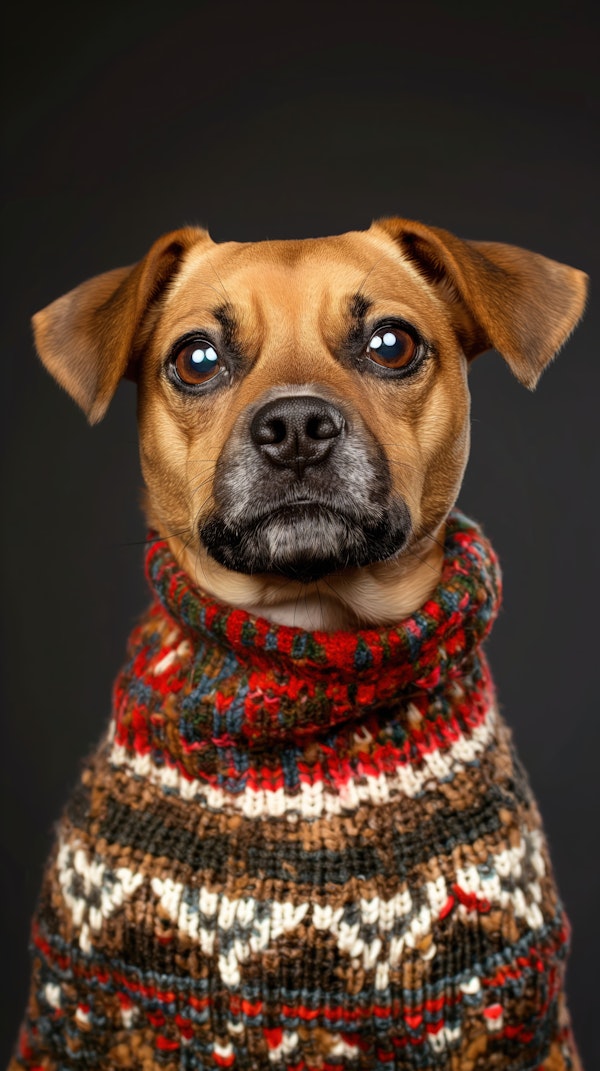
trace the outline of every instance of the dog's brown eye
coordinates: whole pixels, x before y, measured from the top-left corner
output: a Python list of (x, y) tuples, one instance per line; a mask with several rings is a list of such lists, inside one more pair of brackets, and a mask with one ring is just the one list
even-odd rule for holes
[(217, 352), (210, 343), (205, 340), (201, 340), (187, 344), (178, 351), (173, 361), (175, 369), (180, 380), (187, 385), (201, 385), (213, 378), (221, 371), (221, 366)]
[(367, 347), (367, 356), (378, 365), (394, 369), (401, 369), (407, 367), (413, 359), (417, 351), (417, 342), (408, 332), (400, 328), (390, 326), (381, 329), (372, 336)]

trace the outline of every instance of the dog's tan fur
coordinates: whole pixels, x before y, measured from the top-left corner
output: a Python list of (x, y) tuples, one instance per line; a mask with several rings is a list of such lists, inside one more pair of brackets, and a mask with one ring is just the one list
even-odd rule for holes
[[(517, 376), (530, 389), (577, 322), (585, 304), (586, 276), (577, 270), (509, 245), (460, 241), (449, 233), (399, 218), (375, 222), (368, 231), (312, 240), (214, 244), (206, 231), (190, 227), (161, 237), (140, 264), (94, 278), (37, 314), (34, 320), (37, 348), (45, 365), (95, 422), (102, 417), (120, 379), (126, 375), (138, 382), (140, 447), (149, 523), (168, 538), (176, 557), (198, 585), (221, 600), (284, 624), (327, 629), (395, 623), (420, 606), (436, 586), (441, 569), (444, 522), (460, 488), (469, 448), (468, 364), (477, 354), (495, 345)], [(390, 469), (393, 493), (405, 499), (413, 524), (408, 544), (389, 560), (336, 571), (321, 580), (302, 583), (269, 573), (248, 575), (225, 568), (209, 555), (199, 539), (199, 523), (214, 509), (213, 486), (216, 464), (224, 450), (234, 450), (245, 426), (244, 415), (262, 399), (292, 393), (315, 394), (344, 407), (358, 427), (366, 428), (382, 447)], [(348, 329), (349, 301), (357, 292), (370, 300), (369, 322), (395, 316), (412, 323), (436, 350), (416, 376), (388, 382), (339, 361), (339, 346)], [(164, 373), (165, 361), (175, 341), (189, 331), (223, 332), (214, 310), (226, 306), (240, 323), (236, 342), (245, 362), (242, 373), (221, 389), (194, 398), (177, 391)]]

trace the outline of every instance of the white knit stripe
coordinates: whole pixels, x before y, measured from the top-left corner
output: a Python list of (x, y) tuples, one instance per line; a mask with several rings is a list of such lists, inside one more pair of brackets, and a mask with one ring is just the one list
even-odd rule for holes
[[(405, 886), (388, 900), (373, 896), (337, 908), (312, 902), (293, 903), (287, 900), (259, 900), (253, 897), (231, 898), (224, 893), (120, 867), (113, 870), (100, 859), (92, 857), (77, 840), (60, 845), (57, 862), (57, 875), (66, 905), (70, 909), (74, 925), (80, 929), (80, 948), (90, 951), (94, 936), (101, 932), (103, 922), (144, 884), (143, 897), (154, 894), (161, 908), (182, 936), (198, 944), (205, 956), (217, 955), (218, 970), (225, 985), (238, 986), (242, 979), (240, 967), (255, 953), (265, 952), (275, 940), (305, 925), (331, 934), (339, 949), (358, 967), (375, 970), (375, 988), (385, 991), (389, 984), (389, 969), (398, 965), (406, 948), (417, 950), (427, 961), (438, 953), (431, 936), (433, 925), (451, 909), (465, 917), (494, 906), (512, 910), (516, 918), (522, 918), (532, 931), (541, 928), (545, 921), (540, 909), (541, 891), (538, 879), (545, 871), (540, 832), (523, 829), (517, 845), (488, 855), (484, 865), (457, 868), (448, 886), (443, 876), (419, 886)], [(466, 981), (465, 993), (478, 993), (477, 978)], [(457, 895), (455, 886), (474, 900), (469, 907)]]
[(269, 1049), (269, 1058), (272, 1063), (277, 1064), (284, 1059), (289, 1059), (299, 1046), (299, 1036), (296, 1032), (290, 1031), (282, 1031), (282, 1041), (278, 1045), (274, 1046)]
[[(282, 1060), (286, 1060), (285, 1067), (289, 1066), (288, 1062), (297, 1050), (300, 1043), (299, 1035), (295, 1032), (283, 1031), (281, 1044), (269, 1049), (269, 1061), (278, 1066)], [(353, 1045), (344, 1040), (338, 1033), (329, 1033), (329, 1047), (327, 1053), (327, 1058), (335, 1057), (349, 1059), (357, 1059), (360, 1053), (359, 1045)]]
[[(80, 929), (79, 944), (84, 953), (91, 951), (93, 935), (100, 933), (104, 921), (123, 904), (125, 898), (129, 898), (144, 881), (144, 875), (123, 866), (113, 870), (100, 860), (91, 856), (78, 840), (60, 843), (56, 864), (57, 876), (64, 900), (71, 912), (73, 924)], [(76, 890), (82, 886), (83, 895), (79, 895)], [(92, 892), (97, 903), (92, 904)]]
[(472, 732), (449, 745), (426, 754), (418, 767), (409, 763), (398, 765), (393, 773), (374, 774), (366, 772), (351, 778), (334, 790), (324, 781), (301, 782), (298, 790), (292, 794), (281, 787), (277, 789), (245, 787), (239, 792), (232, 793), (198, 780), (188, 778), (172, 765), (155, 763), (150, 754), (142, 755), (128, 752), (124, 746), (113, 744), (109, 756), (111, 766), (128, 772), (186, 800), (197, 800), (211, 812), (238, 812), (249, 818), (292, 816), (293, 821), (299, 817), (307, 820), (355, 811), (362, 803), (382, 804), (400, 796), (414, 798), (424, 791), (429, 785), (452, 779), (470, 763), (476, 761), (494, 739), (496, 726), (496, 710), (490, 706), (484, 719)]
[(459, 1039), (461, 1034), (461, 1030), (460, 1026), (451, 1027), (445, 1026), (436, 1034), (428, 1034), (427, 1039), (430, 1046), (436, 1052), (442, 1052), (455, 1046)]
[[(539, 929), (545, 923), (539, 905), (542, 900), (542, 890), (537, 878), (523, 885), (522, 880), (523, 863), (525, 858), (538, 877), (544, 876), (546, 869), (542, 852), (542, 836), (540, 830), (531, 830), (512, 848), (504, 849), (493, 857), (494, 864), (488, 871), (473, 865), (457, 869), (456, 883), (464, 892), (473, 894), (479, 898), (499, 905), (504, 909), (511, 906), (516, 918), (523, 918), (531, 929)], [(502, 887), (503, 880), (509, 879), (517, 884), (510, 891)], [(461, 912), (466, 913), (467, 909), (461, 904)]]

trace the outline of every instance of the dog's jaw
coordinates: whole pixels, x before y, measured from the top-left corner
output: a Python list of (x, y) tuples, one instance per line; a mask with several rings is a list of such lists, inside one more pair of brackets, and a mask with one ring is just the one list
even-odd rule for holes
[(405, 546), (410, 533), (410, 516), (405, 504), (400, 501), (374, 522), (368, 516), (361, 518), (361, 523), (341, 510), (341, 506), (308, 501), (282, 506), (275, 497), (271, 510), (247, 520), (243, 527), (229, 525), (223, 517), (212, 517), (200, 527), (200, 540), (214, 559), (227, 568), (252, 575), (262, 572), (281, 576), (290, 581), (299, 581), (304, 584), (325, 579), (341, 569), (364, 566), (392, 557)]
[(266, 574), (248, 575), (232, 572), (218, 563), (201, 547), (196, 549), (178, 536), (170, 536), (168, 541), (172, 551), (182, 567), (201, 590), (218, 600), (279, 624), (311, 631), (351, 630), (360, 627), (377, 627), (396, 624), (422, 606), (437, 587), (442, 572), (444, 529), (444, 523), (433, 532), (411, 545), (394, 558), (355, 569), (342, 570), (319, 581), (305, 584)]

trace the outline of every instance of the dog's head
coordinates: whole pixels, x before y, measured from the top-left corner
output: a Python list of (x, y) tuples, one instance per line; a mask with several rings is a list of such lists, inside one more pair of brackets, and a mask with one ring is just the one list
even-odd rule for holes
[(375, 222), (368, 231), (312, 240), (214, 244), (205, 230), (188, 228), (162, 236), (138, 265), (106, 273), (83, 284), (33, 317), (37, 347), (43, 363), (95, 423), (101, 419), (122, 376), (137, 380), (141, 456), (149, 521), (169, 540), (177, 558), (202, 588), (226, 601), (283, 622), (325, 628), (396, 621), (419, 606), (436, 584), (441, 563), (443, 524), (459, 490), (469, 450), (468, 363), (491, 346), (502, 354), (519, 380), (530, 389), (578, 321), (585, 302), (586, 278), (582, 272), (521, 249), (502, 244), (463, 241), (442, 230), (395, 217)]

